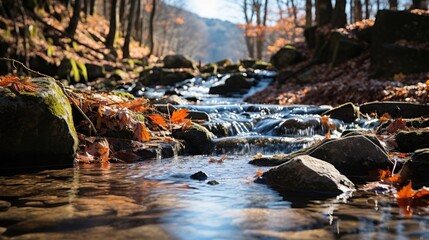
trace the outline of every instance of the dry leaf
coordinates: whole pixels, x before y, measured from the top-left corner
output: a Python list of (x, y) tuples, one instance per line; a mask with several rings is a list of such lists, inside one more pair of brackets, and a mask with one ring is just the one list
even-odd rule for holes
[(159, 126), (164, 127), (162, 128), (167, 128), (167, 124), (165, 120), (161, 115), (157, 114), (151, 114), (147, 116), (151, 121)]
[(406, 123), (405, 119), (404, 121), (401, 117), (397, 119), (390, 124), (389, 125), (386, 129), (387, 132), (390, 133), (394, 133), (400, 130), (404, 130), (407, 129)]
[(172, 114), (170, 121), (171, 123), (176, 124), (181, 124), (185, 122), (186, 121), (186, 117), (189, 115), (188, 110), (189, 109), (184, 108), (183, 109), (179, 109), (174, 111)]
[(384, 113), (379, 119), (380, 122), (382, 122), (392, 119), (391, 115), (388, 113)]
[(138, 141), (149, 141), (150, 139), (150, 134), (147, 129), (145, 125), (143, 124), (139, 122), (140, 123), (137, 123), (135, 131), (135, 134)]
[(258, 169), (257, 172), (253, 177), (255, 178), (259, 177), (264, 173)]

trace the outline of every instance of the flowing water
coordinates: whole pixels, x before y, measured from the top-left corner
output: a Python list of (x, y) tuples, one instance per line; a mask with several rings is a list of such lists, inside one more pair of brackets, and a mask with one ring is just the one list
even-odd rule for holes
[[(212, 154), (207, 156), (178, 156), (169, 159), (151, 160), (133, 164), (81, 165), (71, 168), (0, 176), (0, 239), (227, 239), (429, 239), (429, 209), (425, 207), (406, 209), (399, 208), (395, 199), (385, 195), (361, 190), (361, 184), (353, 194), (327, 198), (308, 198), (289, 193), (280, 193), (263, 184), (254, 183), (255, 175), (260, 171), (266, 171), (269, 167), (258, 167), (248, 164), (254, 154), (284, 154), (299, 149), (323, 138), (325, 131), (318, 115), (328, 107), (263, 105), (241, 104), (243, 96), (221, 97), (208, 95), (208, 87), (217, 82), (217, 78), (206, 80), (194, 79), (175, 87), (184, 97), (197, 97), (201, 101), (197, 105), (178, 106), (208, 113), (211, 120), (203, 124), (218, 135)], [(347, 125), (340, 121), (333, 121), (338, 130), (332, 134), (336, 135), (348, 128), (372, 128), (375, 122), (368, 121)], [(252, 90), (258, 90), (267, 85), (271, 76), (267, 71)], [(203, 181), (194, 180), (189, 177), (200, 170), (208, 174), (208, 179)], [(145, 94), (153, 96), (159, 92), (149, 89)], [(220, 164), (212, 160), (224, 159)]]

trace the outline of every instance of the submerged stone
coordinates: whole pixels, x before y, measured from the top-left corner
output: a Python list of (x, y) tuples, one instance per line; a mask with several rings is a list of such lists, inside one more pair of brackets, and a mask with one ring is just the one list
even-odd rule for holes
[(73, 164), (73, 159), (78, 143), (77, 135), (74, 127), (71, 107), (67, 98), (53, 79), (45, 78), (35, 78), (30, 81), (38, 85), (37, 92), (27, 92), (17, 93), (7, 88), (0, 88), (0, 127), (0, 151), (2, 155), (0, 163), (0, 168), (16, 168), (39, 167), (49, 165), (69, 165)]
[(206, 180), (208, 178), (207, 174), (201, 171), (199, 171), (195, 173), (190, 176), (193, 179), (202, 181), (200, 180)]
[(303, 155), (294, 158), (287, 162), (264, 173), (261, 177), (264, 182), (269, 185), (280, 188), (282, 190), (305, 192), (338, 193), (342, 193), (350, 191), (354, 189), (354, 185), (348, 178), (343, 175), (331, 164), (325, 161), (307, 155)]

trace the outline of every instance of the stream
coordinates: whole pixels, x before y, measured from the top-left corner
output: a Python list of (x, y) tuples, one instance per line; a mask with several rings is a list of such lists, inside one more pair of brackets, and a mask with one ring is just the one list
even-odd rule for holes
[[(320, 115), (330, 106), (314, 106), (294, 105), (288, 106), (248, 104), (242, 102), (245, 97), (266, 87), (276, 75), (272, 72), (260, 71), (248, 77), (254, 79), (254, 85), (247, 93), (226, 96), (208, 95), (210, 86), (223, 82), (229, 75), (214, 77), (204, 80), (198, 77), (180, 83), (173, 87), (146, 88), (142, 95), (149, 98), (163, 97), (164, 92), (173, 90), (185, 98), (198, 100), (195, 104), (176, 106), (206, 113), (211, 120), (201, 124), (217, 135), (211, 155), (177, 156), (172, 158), (151, 160), (130, 164), (117, 163), (104, 165), (78, 165), (73, 168), (0, 176), (0, 239), (214, 239), (429, 239), (429, 209), (425, 207), (410, 209), (399, 208), (395, 199), (387, 195), (361, 190), (362, 184), (357, 185), (358, 190), (349, 195), (325, 198), (309, 198), (288, 193), (281, 193), (263, 184), (254, 183), (255, 175), (271, 168), (254, 166), (247, 163), (256, 155), (286, 154), (298, 150), (324, 138), (326, 131), (320, 121)], [(377, 126), (377, 120), (368, 120), (347, 124), (338, 120), (332, 120), (337, 129), (331, 135), (338, 136), (346, 129), (372, 129)], [(209, 178), (203, 181), (191, 179), (190, 175), (203, 170)]]

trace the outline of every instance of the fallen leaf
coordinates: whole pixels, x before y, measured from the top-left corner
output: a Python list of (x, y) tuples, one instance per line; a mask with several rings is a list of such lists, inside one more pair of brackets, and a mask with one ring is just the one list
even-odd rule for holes
[(167, 124), (165, 120), (161, 115), (157, 114), (151, 114), (147, 116), (151, 121), (159, 126), (164, 127), (162, 128), (167, 128)]
[(253, 177), (255, 178), (259, 177), (264, 173), (258, 169), (257, 172)]
[(183, 109), (179, 109), (174, 111), (172, 114), (170, 121), (171, 123), (176, 124), (181, 124), (185, 122), (186, 121), (186, 117), (189, 115), (188, 110), (189, 109), (184, 108)]
[(135, 134), (138, 141), (149, 141), (150, 139), (150, 134), (147, 129), (146, 126), (140, 122), (136, 124)]
[(400, 130), (404, 130), (407, 129), (406, 123), (405, 119), (404, 121), (401, 117), (397, 119), (390, 124), (389, 125), (386, 129), (387, 132), (390, 133), (394, 133)]
[(379, 119), (380, 122), (388, 121), (388, 120), (392, 119), (391, 115), (388, 113), (384, 113)]

